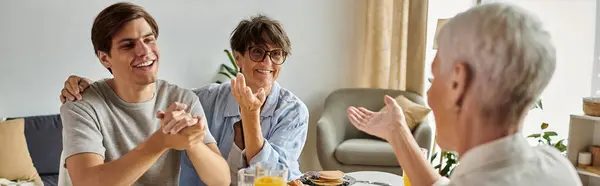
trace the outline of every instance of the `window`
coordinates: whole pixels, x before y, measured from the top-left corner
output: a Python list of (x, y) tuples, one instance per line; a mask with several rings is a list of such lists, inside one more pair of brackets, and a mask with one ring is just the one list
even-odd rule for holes
[[(425, 90), (427, 91), (431, 85), (428, 79), (433, 76), (431, 72), (431, 65), (435, 57), (437, 50), (433, 49), (435, 33), (437, 28), (437, 19), (447, 19), (452, 17), (459, 13), (467, 10), (475, 6), (476, 2), (475, 0), (451, 0), (453, 1), (445, 0), (429, 0), (428, 14), (427, 27), (427, 31), (425, 65)], [(429, 116), (429, 121), (435, 121), (431, 113)], [(435, 126), (436, 125), (432, 124), (432, 127), (435, 131)], [(427, 102), (426, 95), (425, 93), (425, 102)], [(440, 149), (437, 146), (436, 149)]]
[(428, 78), (432, 77), (431, 70), (431, 63), (432, 63), (437, 51), (433, 49), (434, 40), (435, 34), (437, 27), (437, 20), (450, 18), (461, 12), (465, 11), (474, 6), (477, 3), (473, 0), (451, 0), (453, 1), (445, 0), (429, 0), (427, 27), (427, 33), (425, 65), (425, 90), (429, 89), (430, 84)]

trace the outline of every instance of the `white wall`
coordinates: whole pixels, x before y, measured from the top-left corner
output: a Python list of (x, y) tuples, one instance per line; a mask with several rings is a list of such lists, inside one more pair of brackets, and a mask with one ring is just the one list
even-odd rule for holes
[(596, 0), (555, 0), (549, 1), (527, 0), (510, 0), (514, 3), (525, 8), (538, 16), (550, 33), (552, 37), (551, 39), (556, 48), (556, 70), (552, 79), (547, 87), (541, 96), (544, 110), (536, 110), (530, 113), (526, 119), (523, 128), (523, 134), (527, 135), (535, 132), (539, 132), (541, 123), (546, 122), (550, 124), (549, 130), (557, 131), (559, 135), (555, 140), (568, 137), (569, 123), (569, 114), (582, 114), (582, 97), (588, 97), (593, 90), (593, 83), (594, 43), (597, 37), (595, 32), (596, 24)]
[(595, 33), (596, 37), (595, 42), (595, 46), (594, 50), (595, 53), (593, 57), (594, 62), (593, 64), (592, 81), (591, 96), (600, 97), (600, 23), (599, 25), (600, 17), (600, 0), (596, 0), (596, 19), (595, 24), (596, 22)]
[[(240, 20), (254, 14), (262, 12), (282, 22), (292, 42), (292, 55), (286, 62), (279, 81), (282, 86), (289, 89), (301, 98), (309, 107), (311, 114), (309, 138), (301, 164), (304, 170), (319, 169), (315, 148), (315, 122), (320, 115), (325, 97), (334, 89), (351, 86), (350, 78), (352, 69), (347, 64), (354, 62), (354, 44), (358, 42), (356, 30), (364, 21), (355, 19), (363, 1), (331, 0), (324, 1), (320, 0), (287, 1), (267, 0), (226, 0), (222, 1), (210, 0), (139, 0), (135, 2), (143, 6), (157, 19), (160, 29), (159, 42), (162, 54), (162, 61), (159, 77), (184, 87), (192, 88), (202, 86), (213, 81), (219, 65), (228, 61), (222, 50), (228, 47), (229, 35)], [(95, 15), (105, 7), (117, 1), (107, 0), (88, 1), (72, 0), (34, 0), (28, 1), (2, 0), (0, 7), (0, 117), (26, 116), (57, 113), (60, 105), (58, 97), (64, 81), (71, 73), (97, 79), (111, 76), (95, 58), (90, 39), (90, 28)]]

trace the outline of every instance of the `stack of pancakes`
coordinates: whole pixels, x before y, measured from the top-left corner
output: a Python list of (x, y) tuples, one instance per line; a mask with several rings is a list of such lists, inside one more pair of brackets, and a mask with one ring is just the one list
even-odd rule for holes
[(338, 171), (320, 171), (318, 176), (309, 178), (309, 179), (313, 184), (317, 185), (330, 186), (339, 185), (343, 184), (343, 180), (344, 174), (342, 171), (336, 170)]
[(345, 174), (341, 171), (337, 170), (335, 171), (328, 171), (310, 172), (304, 175), (302, 178), (288, 182), (287, 186), (306, 186), (311, 185), (326, 186), (330, 186), (347, 185), (345, 184), (344, 183), (344, 178)]

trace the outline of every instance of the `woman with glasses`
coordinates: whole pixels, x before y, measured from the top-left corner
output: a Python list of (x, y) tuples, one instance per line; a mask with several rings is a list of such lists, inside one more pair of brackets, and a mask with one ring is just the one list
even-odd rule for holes
[[(205, 113), (209, 128), (217, 142), (220, 152), (228, 162), (232, 176), (232, 184), (237, 184), (236, 174), (239, 169), (244, 168), (262, 161), (283, 163), (289, 170), (288, 181), (301, 176), (298, 160), (305, 143), (308, 128), (308, 110), (306, 106), (301, 100), (288, 90), (281, 87), (276, 81), (291, 50), (291, 44), (287, 35), (279, 22), (263, 15), (259, 15), (247, 20), (241, 21), (232, 33), (230, 43), (236, 63), (240, 68), (240, 73), (230, 82), (219, 84), (213, 84), (193, 90), (199, 98)], [(61, 101), (81, 99), (80, 94), (91, 82), (87, 79), (71, 75), (65, 83), (65, 87), (61, 94)], [(198, 176), (187, 155), (183, 152), (180, 185), (204, 185)]]

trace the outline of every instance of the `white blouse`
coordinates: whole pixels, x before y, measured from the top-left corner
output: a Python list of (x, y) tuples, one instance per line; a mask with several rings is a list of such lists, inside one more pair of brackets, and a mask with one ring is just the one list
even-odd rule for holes
[(539, 186), (581, 186), (582, 183), (573, 165), (553, 147), (546, 146), (536, 147), (531, 147), (521, 133), (505, 137), (474, 148), (466, 152), (460, 159), (460, 163), (455, 169), (449, 179), (443, 177), (435, 182), (434, 186)]

